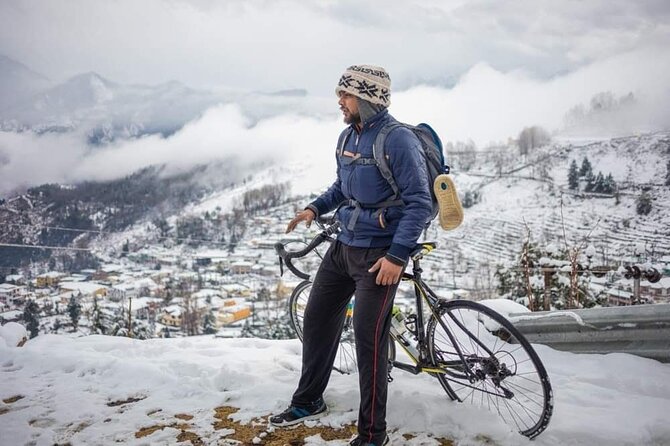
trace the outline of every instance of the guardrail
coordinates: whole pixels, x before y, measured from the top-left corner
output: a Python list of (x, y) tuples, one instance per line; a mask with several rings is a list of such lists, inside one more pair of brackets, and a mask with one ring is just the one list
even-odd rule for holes
[(509, 319), (527, 338), (532, 343), (544, 344), (556, 349), (578, 353), (626, 353), (670, 363), (670, 304), (652, 304), (620, 307), (613, 307), (511, 314)]

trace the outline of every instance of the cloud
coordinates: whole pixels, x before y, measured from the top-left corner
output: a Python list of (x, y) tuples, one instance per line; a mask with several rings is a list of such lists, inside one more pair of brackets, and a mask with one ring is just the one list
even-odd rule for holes
[(11, 0), (0, 2), (0, 51), (57, 81), (81, 72), (94, 71), (119, 82), (155, 84), (175, 79), (195, 87), (226, 85), (252, 90), (306, 88), (314, 95), (328, 95), (341, 71), (351, 63), (371, 63), (388, 67), (397, 88), (405, 89), (418, 84), (450, 85), (474, 65), (482, 61), (501, 71), (522, 70), (544, 79), (642, 46), (670, 44), (670, 4), (666, 1), (592, 0), (588, 2), (567, 2), (524, 0), (511, 2), (487, 1), (392, 0), (365, 2), (350, 0), (339, 1), (255, 0), (218, 2), (210, 0), (119, 0), (112, 2), (101, 0)]
[[(255, 102), (247, 110), (271, 103), (275, 116), (255, 117), (246, 112), (243, 105), (231, 104), (214, 106), (169, 137), (153, 135), (130, 140), (119, 140), (102, 147), (88, 147), (84, 133), (43, 134), (0, 132), (0, 191), (6, 192), (20, 186), (41, 184), (47, 182), (74, 182), (93, 179), (102, 180), (120, 177), (150, 165), (165, 164), (168, 172), (176, 172), (193, 166), (233, 160), (246, 170), (259, 162), (284, 166), (290, 162), (301, 162), (313, 181), (306, 182), (316, 189), (328, 185), (334, 176), (334, 145), (343, 126), (333, 94), (330, 112), (325, 111), (326, 103), (319, 101), (312, 107), (325, 110), (320, 114), (308, 117), (295, 109), (311, 103), (311, 98), (288, 99), (283, 109), (281, 97)], [(566, 112), (578, 104), (587, 104), (596, 93), (610, 91), (616, 98), (633, 92), (638, 101), (636, 116), (628, 115), (630, 127), (620, 126), (618, 132), (670, 128), (670, 48), (650, 47), (593, 63), (568, 74), (547, 80), (519, 71), (501, 72), (484, 63), (476, 65), (460, 78), (453, 88), (419, 86), (392, 95), (391, 113), (399, 119), (408, 123), (429, 122), (446, 141), (474, 140), (479, 146), (517, 136), (524, 126), (540, 125), (551, 131), (561, 130)]]
[(39, 135), (29, 132), (20, 133), (0, 132), (0, 193), (8, 193), (18, 189), (46, 183), (75, 183), (87, 180), (109, 180), (125, 176), (150, 165), (166, 165), (165, 175), (179, 173), (195, 166), (223, 163), (233, 163), (238, 167), (237, 180), (259, 166), (282, 165), (301, 160), (314, 167), (311, 171), (318, 178), (334, 178), (333, 158), (334, 154), (333, 143), (342, 127), (336, 120), (316, 119), (287, 114), (261, 120), (255, 123), (243, 113), (237, 104), (213, 106), (199, 118), (185, 125), (181, 130), (166, 138), (159, 135), (150, 135), (130, 140), (118, 140), (103, 147), (89, 147), (86, 143), (86, 135), (81, 132), (60, 134), (50, 133)]
[(526, 126), (540, 125), (552, 131), (560, 131), (566, 113), (577, 104), (587, 104), (596, 93), (610, 91), (617, 97), (633, 92), (640, 102), (635, 120), (630, 122), (630, 126), (617, 129), (622, 133), (643, 130), (670, 128), (670, 48), (652, 47), (620, 55), (588, 65), (571, 73), (548, 80), (535, 77), (521, 71), (501, 72), (484, 63), (478, 64), (465, 74), (452, 89), (420, 86), (394, 96), (393, 101), (394, 114), (402, 120), (409, 122), (431, 122), (445, 140), (454, 141), (472, 139), (479, 145), (514, 137)]
[(39, 136), (30, 132), (26, 133), (0, 132), (0, 193), (7, 193), (13, 190), (45, 183), (56, 182), (64, 182), (67, 173), (77, 166), (81, 158), (85, 156), (87, 149), (80, 135), (74, 133), (60, 134), (50, 134), (43, 136)]

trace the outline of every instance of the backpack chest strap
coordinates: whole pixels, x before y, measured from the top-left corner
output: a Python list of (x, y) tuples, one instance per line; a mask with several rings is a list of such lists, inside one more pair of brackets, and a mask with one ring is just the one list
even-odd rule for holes
[(386, 200), (382, 202), (370, 205), (364, 205), (354, 199), (348, 199), (347, 205), (354, 208), (352, 215), (347, 225), (347, 230), (353, 231), (356, 223), (358, 219), (363, 208), (378, 209), (378, 213), (380, 213), (386, 208), (394, 206), (403, 206), (405, 205), (404, 201), (400, 199), (390, 200)]

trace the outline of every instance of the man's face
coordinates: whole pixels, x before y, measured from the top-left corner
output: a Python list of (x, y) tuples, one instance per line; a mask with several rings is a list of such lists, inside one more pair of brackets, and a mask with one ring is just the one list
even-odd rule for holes
[(360, 114), (359, 112), (357, 99), (354, 95), (340, 90), (338, 103), (342, 112), (344, 116), (344, 122), (347, 124), (357, 124), (361, 122)]

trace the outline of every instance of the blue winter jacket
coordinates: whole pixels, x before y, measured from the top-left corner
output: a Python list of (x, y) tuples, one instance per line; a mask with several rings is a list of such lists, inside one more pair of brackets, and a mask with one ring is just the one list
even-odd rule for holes
[[(385, 109), (365, 122), (360, 133), (353, 127), (352, 136), (348, 138), (342, 155), (337, 150), (337, 178), (327, 191), (308, 206), (319, 216), (340, 206), (335, 217), (342, 223), (342, 230), (337, 239), (347, 245), (357, 247), (389, 247), (386, 258), (398, 264), (406, 263), (432, 212), (432, 203), (427, 179), (425, 163), (420, 152), (420, 142), (411, 130), (400, 126), (387, 134), (385, 152), (404, 205), (393, 206), (382, 209), (367, 206), (374, 205), (393, 198), (393, 190), (375, 165), (351, 163), (356, 157), (373, 158), (372, 146), (380, 129), (394, 118)], [(355, 208), (350, 203), (351, 198), (360, 203), (362, 209), (352, 230), (348, 229)]]

